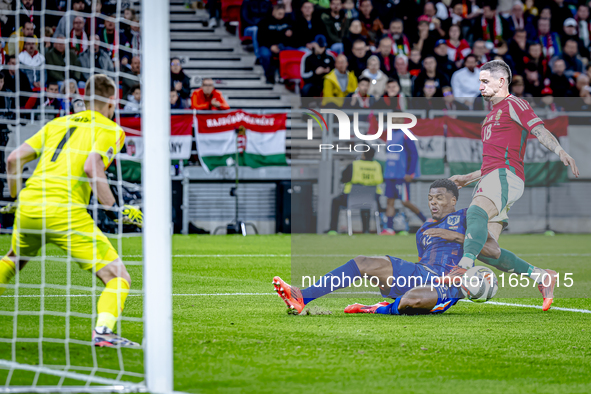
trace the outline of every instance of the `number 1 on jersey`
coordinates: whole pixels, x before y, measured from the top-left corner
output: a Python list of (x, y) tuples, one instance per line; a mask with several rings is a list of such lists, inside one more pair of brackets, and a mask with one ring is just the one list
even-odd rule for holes
[(68, 129), (60, 142), (53, 155), (51, 161), (55, 162), (60, 154), (64, 146), (77, 128), (77, 126), (73, 126)]

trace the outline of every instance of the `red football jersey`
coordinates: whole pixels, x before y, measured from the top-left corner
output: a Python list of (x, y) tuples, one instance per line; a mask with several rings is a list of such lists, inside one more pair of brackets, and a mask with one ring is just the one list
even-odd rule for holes
[(482, 124), (483, 160), (481, 171), (483, 176), (499, 168), (508, 169), (525, 181), (523, 161), (526, 147), (528, 133), (536, 126), (543, 124), (542, 120), (536, 115), (528, 102), (512, 95), (511, 95), (494, 105)]

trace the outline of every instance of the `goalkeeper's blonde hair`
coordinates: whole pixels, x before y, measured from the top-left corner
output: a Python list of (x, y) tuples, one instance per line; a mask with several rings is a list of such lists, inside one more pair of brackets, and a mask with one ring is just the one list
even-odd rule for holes
[(92, 109), (91, 102), (94, 106), (94, 109), (100, 110), (109, 103), (111, 97), (113, 97), (117, 91), (115, 82), (111, 78), (104, 74), (95, 74), (87, 80), (85, 88), (85, 102), (87, 108)]

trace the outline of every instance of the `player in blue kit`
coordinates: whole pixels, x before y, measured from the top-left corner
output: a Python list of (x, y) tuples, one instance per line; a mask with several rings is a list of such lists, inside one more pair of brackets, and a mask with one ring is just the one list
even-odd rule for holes
[[(287, 305), (289, 313), (301, 313), (305, 306), (312, 301), (341, 288), (349, 287), (358, 279), (377, 278), (378, 286), (383, 297), (396, 299), (393, 303), (383, 302), (369, 306), (358, 304), (350, 305), (345, 309), (345, 313), (413, 314), (443, 313), (457, 302), (463, 296), (459, 288), (435, 285), (443, 275), (448, 275), (458, 264), (463, 255), (463, 246), (467, 224), (467, 209), (456, 211), (455, 207), (459, 194), (456, 184), (448, 179), (441, 179), (432, 183), (428, 194), (429, 206), (434, 222), (426, 223), (421, 227), (417, 234), (418, 263), (408, 262), (392, 256), (376, 257), (359, 256), (325, 275), (313, 285), (303, 290), (289, 285), (276, 275), (273, 280), (274, 289)], [(503, 271), (522, 274), (530, 272), (531, 266), (508, 250), (500, 249), (494, 237), (490, 233), (478, 259)]]
[[(400, 199), (403, 205), (414, 213), (420, 218), (423, 223), (427, 220), (418, 207), (413, 204), (410, 200), (410, 182), (414, 179), (420, 176), (418, 161), (419, 158), (415, 142), (409, 139), (402, 130), (393, 130), (392, 137), (388, 145), (384, 170), (384, 180), (386, 185), (385, 194), (387, 198), (387, 207), (386, 212), (387, 222), (381, 234), (384, 235), (394, 235), (393, 224), (395, 213), (395, 200)], [(392, 119), (397, 122), (404, 123), (404, 119)]]
[[(369, 306), (358, 304), (350, 305), (345, 309), (345, 313), (414, 314), (443, 313), (463, 297), (459, 287), (432, 286), (442, 275), (446, 275), (456, 267), (463, 254), (463, 244), (466, 225), (466, 209), (456, 211), (455, 206), (459, 193), (456, 185), (447, 178), (433, 182), (428, 195), (430, 209), (434, 222), (424, 224), (416, 235), (419, 263), (412, 263), (392, 256), (376, 257), (360, 256), (328, 273), (312, 286), (302, 290), (289, 285), (276, 275), (273, 281), (275, 289), (287, 305), (290, 313), (300, 313), (309, 302), (339, 289), (351, 286), (354, 281), (361, 278), (374, 277), (378, 279), (378, 287), (383, 297), (396, 299), (393, 303), (383, 302)], [(494, 238), (489, 237), (480, 255), (488, 259), (487, 263), (500, 267), (503, 263), (498, 260), (502, 253)]]

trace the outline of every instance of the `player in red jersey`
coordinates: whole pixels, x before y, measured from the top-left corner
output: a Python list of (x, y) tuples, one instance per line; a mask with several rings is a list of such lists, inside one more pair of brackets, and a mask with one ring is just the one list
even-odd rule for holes
[[(526, 147), (528, 133), (535, 135), (541, 144), (558, 155), (565, 166), (570, 166), (573, 174), (578, 178), (579, 174), (575, 161), (560, 145), (557, 139), (544, 127), (544, 123), (534, 112), (528, 102), (509, 94), (509, 85), (511, 81), (511, 71), (507, 64), (500, 60), (493, 60), (480, 67), (480, 92), (484, 99), (494, 105), (482, 124), (483, 158), (482, 169), (466, 175), (455, 175), (450, 178), (460, 188), (471, 182), (481, 178), (474, 190), (473, 199), (467, 214), (467, 226), (464, 253), (456, 271), (451, 275), (461, 275), (474, 265), (475, 261), (487, 239), (489, 233), (498, 241), (501, 232), (507, 224), (509, 208), (522, 196), (524, 189), (524, 169), (523, 160)], [(531, 265), (528, 274), (537, 281), (544, 298), (543, 310), (549, 309), (553, 298), (553, 291), (556, 280), (554, 271), (540, 269)], [(544, 286), (542, 279), (546, 274), (551, 274), (552, 280), (549, 286)], [(514, 265), (515, 261), (506, 261), (508, 266)], [(513, 255), (511, 259), (520, 259)]]

